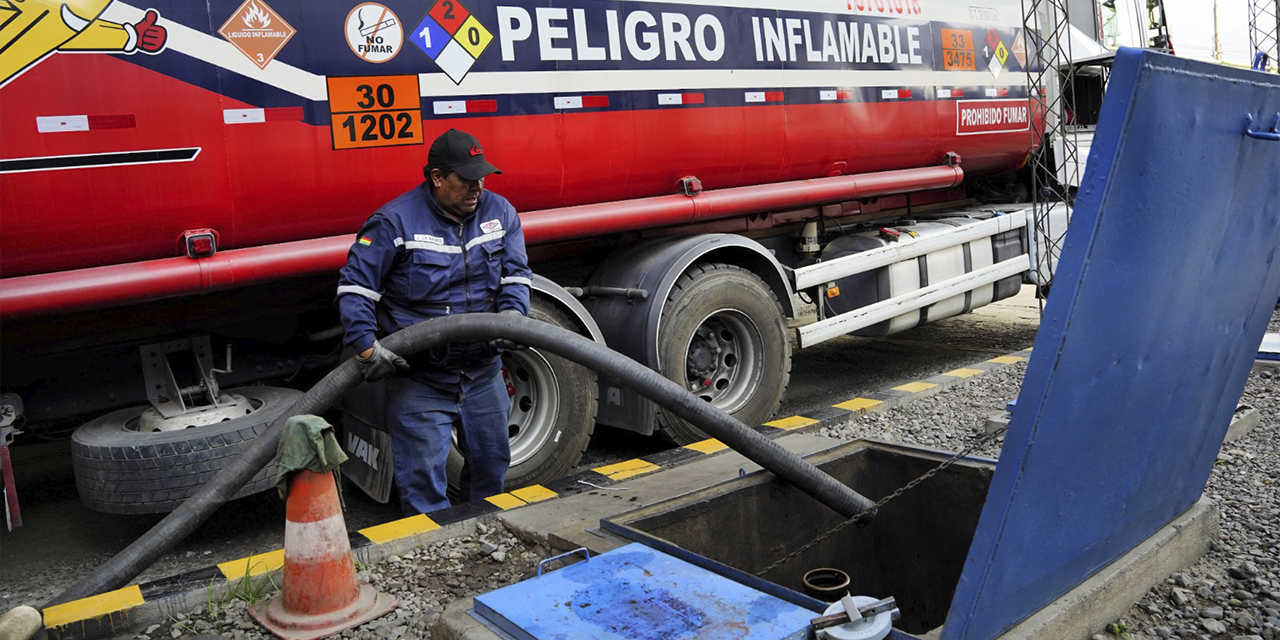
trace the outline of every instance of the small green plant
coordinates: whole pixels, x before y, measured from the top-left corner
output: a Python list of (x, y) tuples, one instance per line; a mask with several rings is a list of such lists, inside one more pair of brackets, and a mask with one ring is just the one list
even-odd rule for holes
[(1111, 634), (1119, 638), (1130, 638), (1132, 634), (1132, 627), (1128, 621), (1122, 619), (1107, 625), (1106, 630)]
[(363, 562), (357, 557), (353, 556), (354, 565), (357, 571), (363, 571), (367, 569), (367, 565)]

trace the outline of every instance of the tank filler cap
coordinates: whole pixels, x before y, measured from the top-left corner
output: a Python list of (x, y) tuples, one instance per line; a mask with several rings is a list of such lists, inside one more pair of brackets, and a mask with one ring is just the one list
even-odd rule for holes
[[(824, 615), (811, 621), (815, 629), (817, 640), (881, 640), (887, 637), (892, 629), (893, 622), (901, 616), (895, 600), (891, 598), (880, 600), (866, 596), (846, 596), (839, 601), (833, 603), (824, 611)], [(847, 607), (852, 608), (856, 617), (849, 616)]]

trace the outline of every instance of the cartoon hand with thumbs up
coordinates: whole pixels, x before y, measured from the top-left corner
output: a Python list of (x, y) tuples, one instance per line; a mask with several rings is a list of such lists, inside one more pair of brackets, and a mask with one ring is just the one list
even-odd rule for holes
[(157, 53), (164, 48), (167, 38), (167, 32), (165, 28), (157, 24), (159, 17), (158, 12), (153, 9), (148, 9), (142, 19), (137, 23), (130, 25), (136, 36), (136, 47), (147, 53)]

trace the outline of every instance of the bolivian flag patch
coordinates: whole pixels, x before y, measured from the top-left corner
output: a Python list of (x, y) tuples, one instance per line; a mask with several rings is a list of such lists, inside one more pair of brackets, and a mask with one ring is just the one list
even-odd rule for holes
[(368, 237), (360, 237), (358, 241), (359, 244), (365, 246), (370, 246), (374, 240)]

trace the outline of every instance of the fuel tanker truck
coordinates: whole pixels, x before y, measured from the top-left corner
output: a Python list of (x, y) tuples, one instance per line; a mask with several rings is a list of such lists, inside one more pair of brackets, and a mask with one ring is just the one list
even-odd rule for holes
[[(887, 335), (1014, 295), (1048, 253), (1030, 225), (1021, 170), (1039, 149), (1040, 96), (1029, 96), (1024, 73), (1039, 39), (1025, 29), (1017, 0), (789, 0), (596, 0), (147, 0), (14, 0), (0, 3), (0, 318), (2, 333), (0, 439), (68, 436), (80, 497), (91, 508), (116, 514), (171, 511), (298, 397), (297, 386), (338, 362), (343, 350), (334, 304), (338, 270), (368, 214), (420, 181), (428, 143), (451, 127), (473, 133), (503, 172), (486, 182), (519, 210), (535, 273), (531, 316), (609, 345), (752, 426), (770, 419), (787, 388), (792, 350), (845, 334)], [(577, 463), (597, 424), (693, 443), (704, 435), (626, 388), (551, 354), (528, 349), (503, 356), (511, 403), (512, 487), (558, 478)], [(343, 437), (362, 485), (386, 500), (392, 451), (378, 415), (379, 391), (370, 385), (344, 402)], [(18, 512), (7, 447), (5, 484), (11, 520)], [(269, 468), (244, 488), (242, 496), (273, 486)], [(420, 247), (431, 238), (405, 238), (406, 246)]]

